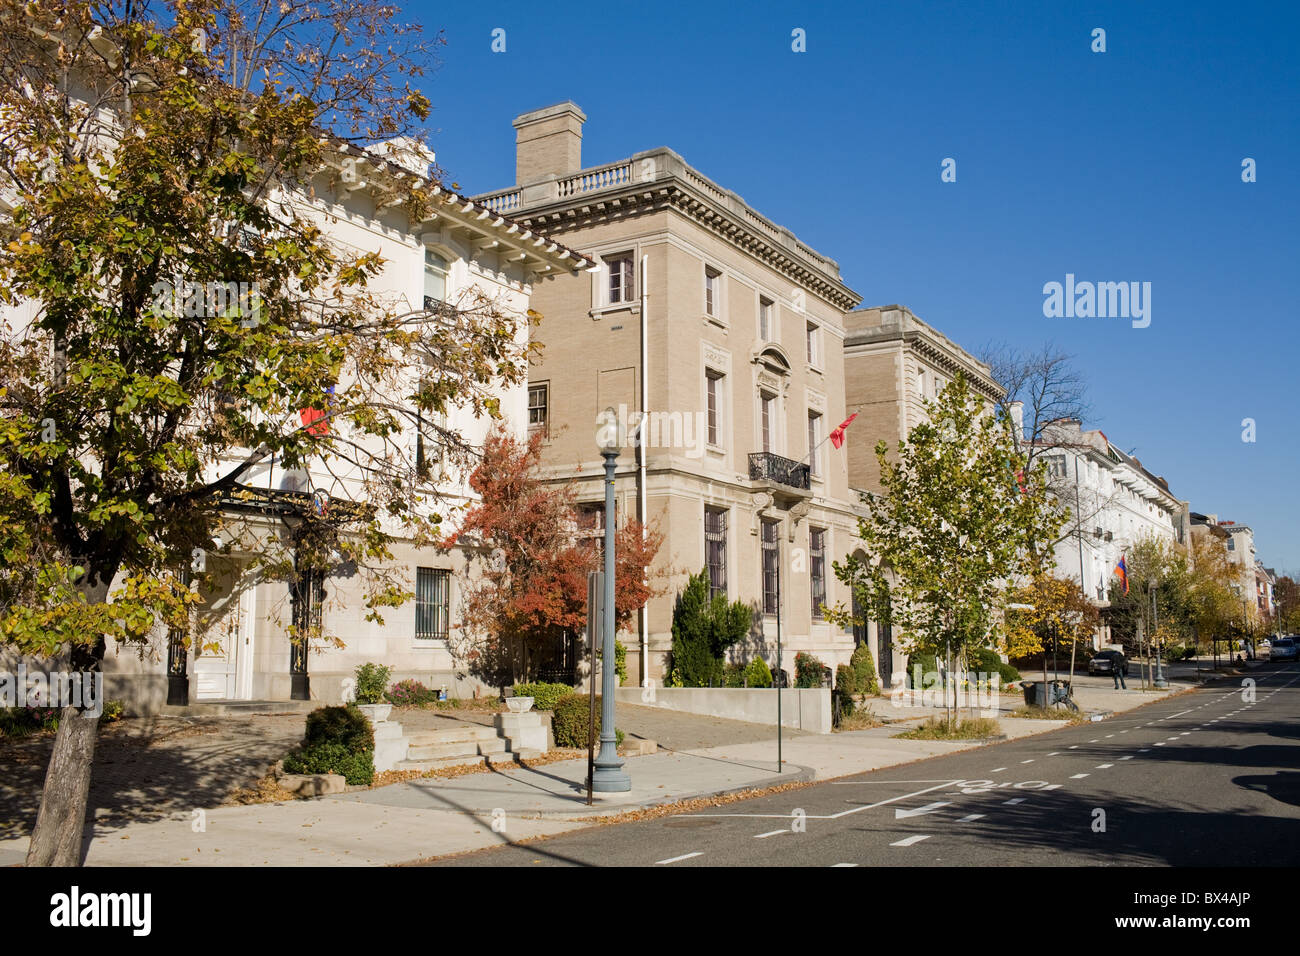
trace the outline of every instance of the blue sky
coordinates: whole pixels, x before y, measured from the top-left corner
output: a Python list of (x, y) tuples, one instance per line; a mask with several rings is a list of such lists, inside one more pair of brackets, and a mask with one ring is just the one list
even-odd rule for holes
[[(1291, 48), (1300, 13), (1287, 5), (1174, 3), (640, 4), (409, 4), (405, 13), (448, 36), (442, 66), (425, 84), (435, 106), (431, 142), (449, 176), (470, 194), (513, 184), (515, 114), (569, 98), (588, 113), (582, 159), (590, 166), (663, 144), (841, 265), (843, 277), (870, 305), (901, 303), (969, 349), (997, 339), (1032, 348), (1050, 340), (1071, 353), (1090, 381), (1091, 421), (1200, 511), (1251, 524), (1265, 565), (1300, 570), (1298, 397), (1300, 216), (1300, 70)], [(1118, 318), (1044, 318), (1042, 286), (1069, 273), (1081, 280), (1151, 282), (1151, 324), (1145, 329)], [(1243, 184), (1240, 165), (1247, 156), (1257, 161), (1257, 182)], [(956, 159), (957, 182), (940, 182), (941, 161)], [(506, 53), (491, 53), (491, 31), (506, 29)], [(794, 28), (806, 30), (807, 53), (790, 51)], [(1106, 53), (1092, 53), (1092, 30), (1106, 30)], [(1256, 422), (1256, 442), (1241, 440), (1245, 417)]]

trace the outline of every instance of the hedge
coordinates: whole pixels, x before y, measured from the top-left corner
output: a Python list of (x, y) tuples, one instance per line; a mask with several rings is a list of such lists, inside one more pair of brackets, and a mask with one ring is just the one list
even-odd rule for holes
[[(588, 745), (588, 730), (590, 722), (590, 701), (589, 696), (571, 693), (561, 698), (555, 705), (552, 720), (552, 727), (556, 746), (585, 749)], [(601, 696), (596, 696), (595, 701), (595, 719), (594, 732), (598, 743), (601, 727)], [(621, 744), (624, 738), (622, 731), (615, 729), (616, 743)]]
[(556, 703), (565, 696), (574, 694), (574, 688), (568, 684), (558, 683), (535, 682), (537, 683), (523, 683), (514, 685), (513, 692), (515, 697), (534, 697), (534, 710), (543, 711), (554, 710)]

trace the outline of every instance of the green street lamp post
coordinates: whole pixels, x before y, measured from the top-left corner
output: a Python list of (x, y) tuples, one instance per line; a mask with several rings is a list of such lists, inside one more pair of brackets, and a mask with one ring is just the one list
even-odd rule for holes
[(602, 657), (601, 682), (602, 694), (600, 751), (595, 760), (591, 788), (596, 792), (625, 792), (631, 790), (631, 780), (618, 756), (615, 732), (615, 689), (617, 685), (615, 666), (615, 473), (620, 447), (619, 425), (613, 408), (608, 408), (602, 415), (597, 431), (597, 443), (604, 459), (605, 487), (604, 574), (603, 624), (601, 637)]

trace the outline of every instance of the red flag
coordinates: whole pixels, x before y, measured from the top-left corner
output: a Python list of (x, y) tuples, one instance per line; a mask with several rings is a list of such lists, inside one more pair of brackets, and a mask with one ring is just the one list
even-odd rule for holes
[(836, 449), (840, 448), (844, 445), (845, 439), (845, 430), (859, 414), (855, 413), (850, 416), (831, 432), (829, 437), (831, 442)]
[(323, 410), (312, 408), (300, 409), (300, 418), (308, 434), (315, 436), (328, 434), (329, 430), (328, 413)]

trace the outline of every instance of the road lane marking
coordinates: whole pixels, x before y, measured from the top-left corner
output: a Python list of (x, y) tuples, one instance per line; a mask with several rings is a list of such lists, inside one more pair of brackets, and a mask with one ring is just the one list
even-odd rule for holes
[[(855, 807), (833, 814), (808, 814), (804, 819), (832, 820), (926, 794), (939, 789), (961, 783), (960, 779), (951, 778), (931, 787), (879, 801), (875, 803)], [(787, 821), (791, 818), (788, 813), (694, 813), (688, 815), (696, 817), (725, 818), (779, 819)], [(675, 816), (685, 816), (688, 814), (678, 814)]]
[(1094, 769), (1104, 769), (1113, 767), (1113, 763), (1104, 763), (1098, 766)]
[(703, 855), (703, 852), (694, 852), (667, 859), (658, 861), (657, 861), (655, 865), (663, 865), (670, 864), (695, 857)]
[(851, 868), (859, 866), (855, 863), (838, 863), (832, 865), (832, 868)]
[(1144, 753), (1149, 752), (1149, 748), (1142, 748), (1137, 752), (1142, 753)]
[(1050, 752), (1047, 756), (1052, 756), (1059, 755), (1060, 751), (1055, 751), (1057, 752)]
[(1059, 789), (1063, 786), (1060, 784), (1051, 784), (1041, 789), (1046, 790), (1052, 790)]
[(945, 806), (951, 805), (951, 802), (935, 802), (916, 808), (895, 808), (895, 819), (900, 819), (932, 813)]
[(908, 847), (929, 838), (930, 835), (927, 834), (923, 835), (914, 835), (890, 844), (890, 846), (899, 847)]
[(1120, 758), (1118, 759), (1122, 760), (1126, 760), (1133, 759), (1133, 755), (1127, 755)]
[(1006, 767), (1001, 767), (993, 769), (991, 772), (994, 773), (1003, 771), (1007, 769)]
[(1160, 742), (1156, 742), (1155, 745), (1157, 747), (1166, 745), (1166, 741), (1162, 741)]
[(1012, 798), (1005, 801), (1004, 802), (1005, 805), (1017, 805), (1026, 801), (1027, 798)]
[(757, 835), (753, 838), (760, 839), (767, 838), (792, 831), (785, 829), (781, 829), (772, 831)]
[(979, 819), (984, 818), (985, 814), (973, 813), (959, 819), (957, 822), (962, 823), (972, 822)]
[(1090, 774), (1087, 773), (1080, 773), (1072, 775), (1071, 779), (1079, 779), (1084, 778)]
[(1034, 762), (1034, 758), (1032, 758), (1021, 761), (1022, 764), (1026, 764)]

